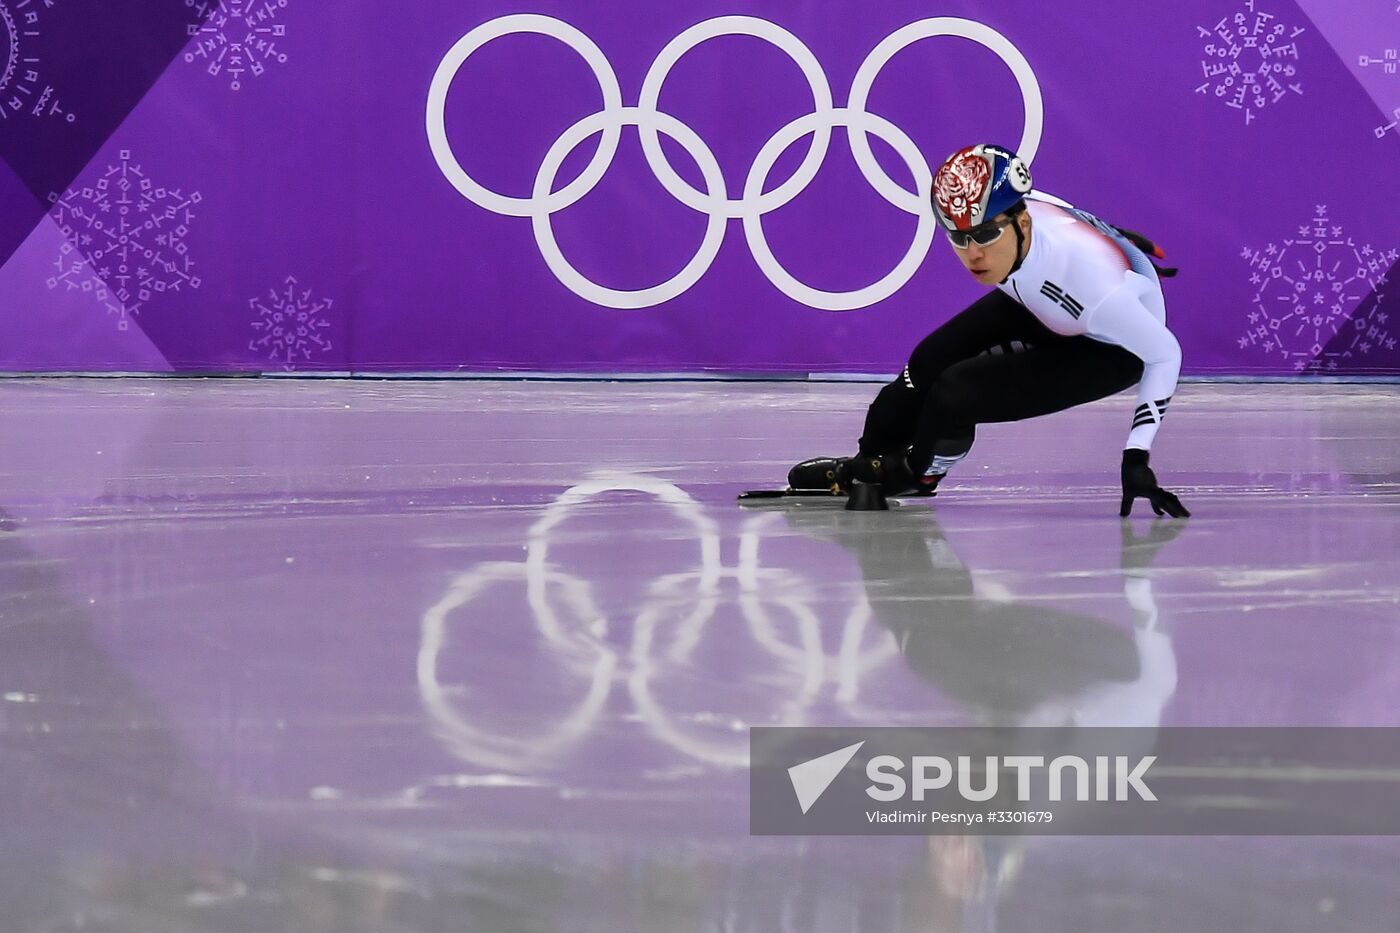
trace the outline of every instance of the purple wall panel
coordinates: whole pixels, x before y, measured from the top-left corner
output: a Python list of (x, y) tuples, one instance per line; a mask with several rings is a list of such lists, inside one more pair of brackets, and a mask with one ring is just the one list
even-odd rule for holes
[[(1170, 323), (1184, 346), (1187, 374), (1400, 374), (1387, 277), (1400, 255), (1393, 205), (1400, 201), (1400, 11), (1393, 0), (1194, 0), (1152, 9), (1079, 0), (1049, 10), (1029, 0), (916, 2), (536, 2), (527, 7), (617, 81), (606, 95), (586, 59), (553, 36), (512, 33), (484, 43), (452, 71), (441, 107), (444, 149), (435, 155), (424, 123), (435, 73), (458, 40), (522, 10), (492, 2), (419, 1), (409, 13), (353, 0), (329, 10), (308, 0), (141, 1), (108, 13), (78, 0), (0, 1), (0, 60), (17, 62), (0, 77), (0, 324), (0, 368), (11, 370), (584, 370), (800, 372), (893, 371), (923, 334), (977, 297), (978, 289), (914, 209), (916, 181), (952, 149), (979, 139), (1035, 148), (1034, 169), (1039, 186), (1162, 242), (1183, 274), (1166, 285)], [(752, 34), (708, 38), (674, 60), (654, 109), (640, 107), (646, 77), (673, 38), (721, 15)], [(897, 52), (874, 75), (863, 111), (848, 105), (863, 62), (888, 36), (934, 17), (965, 18)], [(816, 110), (810, 128), (832, 128), (826, 151), (805, 162), (813, 136), (800, 136), (774, 161), (762, 196), (744, 196), (753, 166), (775, 133)], [(592, 125), (617, 151), (587, 172), (600, 135), (559, 142), (581, 119), (604, 112)], [(531, 199), (541, 165), (557, 142), (559, 196)], [(653, 168), (636, 123), (656, 128), (673, 179)], [(869, 126), (874, 163), (861, 167), (844, 124)], [(495, 200), (449, 178), (447, 151), (471, 178), (508, 198)], [(1044, 103), (1029, 105), (1008, 62), (1022, 59)], [(617, 293), (658, 286), (679, 275), (683, 284), (642, 299)], [(761, 264), (752, 243), (759, 228), (773, 258)], [(724, 198), (700, 193), (723, 180)], [(889, 288), (870, 288), (900, 267)]]

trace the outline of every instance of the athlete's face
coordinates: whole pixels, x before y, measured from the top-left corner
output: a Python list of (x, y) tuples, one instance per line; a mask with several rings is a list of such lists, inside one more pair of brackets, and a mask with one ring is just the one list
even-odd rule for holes
[(953, 247), (953, 251), (962, 263), (980, 284), (991, 286), (998, 284), (1008, 276), (1017, 258), (1018, 239), (1011, 227), (1012, 223), (1019, 225), (1025, 240), (1025, 249), (1029, 249), (1030, 242), (1031, 220), (1028, 212), (1023, 211), (1012, 221), (1003, 213), (984, 226), (998, 226), (1003, 235), (985, 247), (969, 240), (965, 248)]

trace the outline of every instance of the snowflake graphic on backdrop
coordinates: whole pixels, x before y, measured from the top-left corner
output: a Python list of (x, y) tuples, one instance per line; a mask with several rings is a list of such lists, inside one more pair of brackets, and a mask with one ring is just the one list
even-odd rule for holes
[(37, 48), (41, 33), (41, 14), (54, 6), (57, 0), (0, 0), (0, 120), (7, 120), (15, 116), (60, 117), (71, 123), (77, 119), (73, 113), (64, 111), (57, 97), (55, 89), (42, 78), (42, 65)]
[(266, 294), (249, 300), (249, 306), (258, 314), (251, 323), (255, 334), (248, 349), (266, 353), (269, 360), (280, 364), (288, 371), (294, 370), (297, 363), (311, 360), (314, 354), (323, 354), (332, 348), (327, 332), (331, 324), (328, 314), (333, 304), (332, 300), (315, 298), (311, 289), (301, 287), (295, 277), (289, 275), (278, 288), (269, 288)]
[(189, 35), (196, 41), (184, 54), (185, 61), (206, 60), (206, 72), (215, 76), (227, 73), (232, 91), (241, 90), (244, 75), (258, 77), (264, 73), (269, 62), (285, 64), (289, 56), (275, 43), (287, 33), (285, 24), (276, 21), (291, 0), (185, 0), (186, 5), (199, 13), (201, 24), (188, 26)]
[(1263, 250), (1243, 249), (1242, 256), (1252, 269), (1250, 281), (1257, 289), (1247, 331), (1238, 340), (1239, 349), (1253, 347), (1288, 360), (1296, 371), (1336, 370), (1338, 361), (1364, 355), (1378, 348), (1395, 349), (1396, 339), (1388, 329), (1388, 314), (1381, 310), (1383, 296), (1378, 293), (1365, 312), (1353, 315), (1359, 302), (1386, 283), (1386, 271), (1400, 258), (1400, 250), (1378, 251), (1369, 244), (1359, 245), (1328, 217), (1327, 205), (1318, 205), (1310, 222), (1298, 228), (1296, 237), (1267, 245)]
[(1392, 112), (1391, 117), (1391, 122), (1378, 126), (1374, 131), (1375, 136), (1379, 139), (1384, 137), (1386, 133), (1395, 130), (1400, 131), (1400, 107), (1396, 107)]
[(95, 184), (67, 191), (64, 195), (50, 194), (51, 215), (67, 239), (55, 264), (56, 274), (46, 282), (51, 289), (61, 287), (90, 291), (118, 317), (118, 327), (124, 330), (154, 295), (201, 286), (185, 241), (202, 195), (156, 185), (132, 159), (130, 150), (120, 150), (118, 164), (109, 166)]
[(1246, 125), (1251, 123), (1256, 112), (1277, 104), (1290, 94), (1303, 95), (1303, 88), (1298, 76), (1299, 51), (1296, 39), (1306, 31), (1304, 27), (1292, 27), (1280, 21), (1272, 14), (1258, 8), (1257, 0), (1246, 0), (1244, 9), (1223, 18), (1212, 27), (1197, 26), (1199, 36), (1204, 42), (1200, 64), (1205, 79), (1195, 92), (1217, 98), (1227, 106), (1244, 112)]
[[(1384, 76), (1400, 80), (1400, 49), (1386, 48), (1377, 57), (1362, 53), (1358, 58), (1358, 66), (1362, 69), (1378, 72)], [(1386, 133), (1400, 126), (1400, 108), (1396, 108), (1392, 114), (1392, 121), (1376, 128), (1373, 133), (1379, 139), (1384, 137)]]

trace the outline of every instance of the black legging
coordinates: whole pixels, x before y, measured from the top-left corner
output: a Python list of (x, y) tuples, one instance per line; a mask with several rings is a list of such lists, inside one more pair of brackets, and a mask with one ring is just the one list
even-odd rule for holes
[(925, 472), (936, 454), (953, 457), (966, 453), (974, 440), (976, 424), (1015, 421), (1052, 413), (1112, 395), (1141, 381), (1143, 362), (1125, 349), (1081, 336), (1068, 337), (1052, 333), (1021, 304), (995, 289), (930, 334), (916, 347), (904, 372), (880, 391), (868, 411), (859, 447), (862, 455), (884, 455), (910, 448), (907, 461), (916, 475)]

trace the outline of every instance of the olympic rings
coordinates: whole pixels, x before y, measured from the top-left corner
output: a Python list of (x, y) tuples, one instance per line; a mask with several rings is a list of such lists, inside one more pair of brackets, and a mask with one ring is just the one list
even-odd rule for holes
[(868, 306), (892, 295), (912, 277), (926, 256), (934, 239), (935, 225), (933, 211), (924, 207), (932, 181), (931, 169), (913, 142), (899, 128), (868, 111), (832, 110), (823, 122), (821, 114), (811, 114), (791, 122), (770, 139), (756, 158), (745, 186), (745, 200), (757, 194), (778, 156), (794, 141), (824, 123), (860, 129), (852, 138), (865, 139), (867, 132), (873, 132), (890, 144), (907, 163), (923, 196), (896, 189), (897, 195), (890, 200), (902, 209), (918, 216), (918, 226), (909, 251), (893, 271), (872, 285), (855, 291), (841, 292), (822, 291), (801, 283), (777, 262), (763, 233), (761, 212), (746, 214), (743, 219), (745, 235), (756, 262), (770, 280), (787, 295), (812, 307), (824, 310), (843, 311)]
[[(991, 50), (1011, 69), (1022, 95), (1025, 114), (1023, 133), (1015, 152), (1030, 166), (1039, 147), (1043, 128), (1043, 101), (1037, 79), (1029, 63), (1017, 47), (999, 33), (981, 23), (953, 17), (939, 17), (919, 21), (899, 29), (876, 46), (859, 68), (850, 92), (848, 107), (854, 112), (863, 113), (876, 78), (893, 56), (915, 42), (927, 38), (946, 36), (966, 38)], [(871, 151), (864, 126), (857, 122), (850, 125), (850, 139), (854, 156), (866, 179), (889, 201), (897, 204), (903, 189), (883, 172)], [(927, 204), (926, 193), (921, 200)]]
[[(452, 46), (434, 73), (427, 100), (426, 127), (431, 153), (444, 176), (467, 200), (497, 214), (529, 218), (543, 259), (559, 281), (578, 296), (603, 307), (634, 309), (655, 306), (683, 294), (703, 277), (717, 257), (728, 220), (741, 219), (751, 252), (764, 275), (786, 296), (816, 309), (843, 311), (869, 306), (894, 294), (908, 282), (931, 248), (935, 228), (928, 202), (931, 174), (928, 161), (902, 130), (866, 109), (870, 91), (883, 68), (897, 52), (922, 39), (944, 36), (965, 38), (994, 52), (1012, 71), (1022, 97), (1025, 119), (1018, 152), (1028, 165), (1038, 149), (1043, 129), (1043, 101), (1036, 75), (1024, 55), (1006, 37), (982, 23), (955, 17), (932, 17), (905, 26), (879, 42), (857, 70), (845, 107), (835, 107), (827, 78), (815, 55), (791, 31), (752, 15), (710, 18), (684, 31), (663, 48), (645, 75), (637, 107), (625, 107), (614, 69), (597, 45), (575, 27), (547, 15), (517, 14), (492, 19), (467, 33)], [(511, 197), (485, 188), (463, 169), (446, 136), (445, 109), (449, 86), (468, 57), (489, 41), (517, 33), (536, 33), (557, 39), (576, 51), (593, 71), (603, 96), (603, 110), (579, 120), (556, 140), (540, 166), (530, 198)], [(552, 232), (551, 215), (576, 203), (597, 185), (615, 157), (623, 126), (637, 126), (647, 164), (664, 189), (679, 202), (710, 218), (700, 248), (678, 275), (660, 285), (634, 290), (611, 289), (588, 280), (565, 258)], [(658, 109), (665, 78), (685, 54), (709, 38), (744, 34), (767, 42), (785, 53), (799, 67), (813, 95), (813, 111), (782, 128), (763, 146), (748, 173), (742, 197), (730, 200), (713, 152), (696, 133), (677, 118)], [(794, 200), (812, 182), (826, 157), (833, 128), (845, 126), (856, 162), (867, 182), (888, 202), (919, 219), (909, 251), (890, 273), (864, 288), (838, 292), (823, 291), (798, 282), (774, 257), (762, 232), (762, 217)], [(867, 137), (873, 133), (892, 145), (914, 174), (916, 191), (907, 191), (885, 173), (874, 157)], [(770, 170), (785, 148), (808, 133), (814, 138), (795, 174), (771, 191), (762, 190)], [(697, 191), (672, 168), (658, 139), (662, 132), (681, 144), (699, 165), (707, 190)], [(601, 132), (598, 148), (580, 176), (556, 192), (552, 189), (560, 165), (580, 143)]]
[[(592, 295), (595, 302), (613, 308), (643, 308), (658, 304), (684, 293), (704, 275), (720, 251), (727, 223), (723, 213), (711, 213), (701, 246), (690, 262), (670, 280), (657, 286), (633, 291), (611, 289), (588, 280), (567, 261), (553, 236), (550, 211), (538, 211), (531, 216), (534, 232), (545, 261), (561, 283), (580, 296)], [(646, 126), (653, 139), (658, 129), (679, 142), (700, 166), (711, 198), (724, 201), (725, 185), (721, 170), (713, 154), (697, 134), (674, 117), (658, 112), (646, 114), (638, 108), (623, 108), (614, 112), (601, 112), (585, 118), (561, 135), (548, 152), (536, 177), (534, 195), (536, 199), (548, 199), (558, 170), (565, 157), (584, 139), (601, 130), (607, 139), (610, 131), (616, 136), (624, 125)]]
[[(815, 114), (829, 114), (833, 107), (831, 91), (825, 74), (815, 56), (791, 33), (768, 21), (749, 16), (729, 16), (707, 20), (683, 32), (664, 48), (649, 70), (643, 82), (639, 104), (640, 111), (656, 113), (663, 82), (683, 54), (707, 39), (727, 35), (747, 35), (766, 40), (787, 54), (799, 66), (811, 89)], [(755, 203), (749, 197), (716, 205), (698, 193), (674, 171), (661, 148), (654, 129), (646, 122), (639, 124), (643, 148), (649, 164), (666, 190), (687, 206), (699, 212), (730, 218), (740, 218), (768, 212), (785, 205), (804, 190), (818, 172), (828, 149), (833, 126), (825, 123), (816, 127), (812, 147), (794, 175), (780, 187), (765, 195), (760, 192)]]
[(536, 198), (514, 198), (491, 191), (472, 179), (460, 165), (447, 138), (445, 123), (446, 98), (451, 81), (468, 57), (491, 40), (518, 33), (535, 33), (555, 38), (577, 51), (593, 71), (602, 91), (605, 113), (617, 111), (622, 107), (621, 90), (610, 63), (593, 41), (570, 25), (551, 17), (529, 14), (503, 16), (479, 26), (454, 44), (438, 67), (430, 87), (427, 111), (427, 133), (431, 150), (438, 165), (447, 179), (470, 201), (496, 213), (511, 216), (528, 217), (540, 211), (552, 213), (570, 206), (593, 189), (611, 164), (620, 139), (621, 123), (605, 129), (599, 149), (581, 175), (563, 190), (551, 194), (542, 201)]

